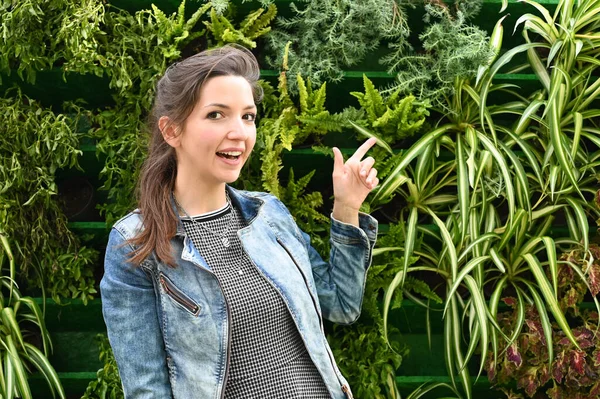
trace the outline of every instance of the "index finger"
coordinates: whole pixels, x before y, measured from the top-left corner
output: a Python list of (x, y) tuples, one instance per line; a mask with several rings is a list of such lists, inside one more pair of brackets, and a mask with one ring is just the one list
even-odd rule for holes
[(360, 161), (368, 151), (369, 149), (375, 145), (377, 140), (374, 138), (369, 138), (368, 140), (361, 145), (351, 157), (353, 159)]

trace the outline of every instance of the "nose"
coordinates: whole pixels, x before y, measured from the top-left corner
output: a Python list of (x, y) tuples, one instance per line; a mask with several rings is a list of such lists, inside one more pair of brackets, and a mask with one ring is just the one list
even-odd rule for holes
[(247, 139), (249, 135), (249, 126), (240, 118), (236, 118), (229, 124), (228, 129), (227, 138), (231, 140), (238, 140), (243, 141)]

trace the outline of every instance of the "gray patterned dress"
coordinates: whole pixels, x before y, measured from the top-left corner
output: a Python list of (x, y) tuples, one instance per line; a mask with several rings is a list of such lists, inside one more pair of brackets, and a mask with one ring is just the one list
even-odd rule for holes
[[(259, 272), (246, 254), (236, 233), (246, 224), (238, 210), (228, 204), (220, 210), (193, 217), (194, 221), (184, 216), (182, 220), (186, 233), (220, 282), (231, 313), (231, 351), (229, 371), (225, 389), (225, 397), (229, 399), (246, 398), (266, 399), (289, 398), (331, 399), (330, 395), (317, 369), (311, 359), (287, 307), (280, 294)], [(227, 236), (231, 245), (226, 248), (217, 234)]]

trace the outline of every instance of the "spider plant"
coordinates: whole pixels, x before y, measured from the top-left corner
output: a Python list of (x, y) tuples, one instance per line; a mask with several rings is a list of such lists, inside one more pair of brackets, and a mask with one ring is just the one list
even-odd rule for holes
[[(0, 397), (7, 399), (17, 397), (25, 399), (32, 398), (27, 376), (35, 369), (41, 372), (49, 386), (53, 396), (62, 398), (66, 397), (60, 381), (56, 372), (49, 362), (47, 357), (52, 348), (49, 333), (45, 326), (43, 314), (37, 303), (32, 298), (21, 295), (14, 281), (16, 265), (11, 250), (9, 240), (0, 223), (0, 271), (8, 270), (8, 276), (0, 273)], [(28, 330), (34, 326), (41, 336), (42, 350), (29, 342), (26, 338), (34, 332)], [(1, 216), (6, 217), (6, 211), (2, 210)]]
[[(599, 62), (592, 62), (590, 53), (579, 63), (569, 61), (585, 50), (595, 52), (592, 45), (564, 44), (569, 39), (565, 37), (562, 45), (529, 42), (510, 50), (489, 65), (480, 68), (478, 79), (456, 79), (453, 94), (445, 99), (447, 111), (432, 130), (399, 156), (396, 167), (388, 176), (374, 196), (371, 207), (380, 206), (392, 196), (401, 196), (407, 205), (399, 212), (406, 225), (405, 259), (418, 255), (421, 261), (411, 266), (405, 263), (387, 290), (384, 303), (385, 326), (394, 290), (401, 289), (407, 274), (418, 271), (435, 273), (445, 279), (444, 335), (445, 359), (452, 385), (457, 391), (459, 379), (466, 398), (472, 398), (469, 362), (477, 353), (486, 354), (491, 346), (494, 361), (498, 355), (498, 338), (510, 343), (519, 335), (520, 327), (507, 336), (499, 327), (496, 320), (500, 298), (508, 291), (518, 298), (520, 310), (527, 303), (534, 305), (540, 313), (545, 337), (551, 338), (551, 317), (576, 347), (577, 343), (557, 300), (557, 247), (581, 245), (582, 250), (588, 250), (588, 216), (598, 214), (585, 200), (594, 190), (600, 143), (591, 119), (598, 116), (598, 111), (585, 109), (592, 103), (586, 99), (600, 93), (600, 83), (590, 75)], [(526, 98), (512, 85), (494, 83), (492, 78), (520, 52), (528, 52), (530, 64), (542, 81), (542, 89)], [(587, 12), (572, 11), (563, 0), (559, 5), (556, 18), (563, 19), (561, 12), (570, 14), (565, 21), (576, 27), (578, 23), (568, 22), (576, 15), (587, 22), (600, 8), (586, 4)], [(548, 58), (558, 65), (546, 81), (540, 58), (535, 49), (551, 48)], [(504, 29), (499, 20), (491, 37), (490, 45), (499, 51)], [(500, 93), (510, 96), (510, 101), (497, 105), (488, 104), (487, 99)], [(564, 218), (567, 228), (563, 238), (553, 228), (557, 217)], [(534, 25), (539, 32), (542, 20), (523, 16), (520, 20), (529, 29)], [(420, 249), (415, 251), (413, 245), (418, 235), (425, 236)], [(485, 356), (480, 356), (479, 373), (484, 369)], [(596, 40), (596, 33), (586, 32), (587, 40)], [(583, 279), (583, 271), (575, 265), (570, 266)]]

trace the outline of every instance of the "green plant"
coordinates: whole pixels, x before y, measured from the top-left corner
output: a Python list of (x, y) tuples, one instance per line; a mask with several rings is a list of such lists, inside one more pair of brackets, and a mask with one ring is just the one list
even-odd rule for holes
[[(339, 81), (343, 75), (343, 69), (361, 62), (368, 53), (378, 48), (383, 40), (394, 41), (396, 46), (404, 48), (409, 31), (406, 16), (400, 3), (395, 0), (371, 0), (358, 2), (349, 0), (302, 0), (297, 7), (293, 2), (290, 7), (295, 14), (291, 19), (279, 18), (277, 28), (267, 36), (270, 54), (266, 59), (271, 66), (278, 68), (283, 64), (284, 50), (288, 42), (292, 43), (289, 52), (289, 70), (293, 77), (299, 73), (309, 78), (317, 87), (326, 81)], [(292, 93), (297, 91), (296, 82), (291, 82)]]
[(387, 91), (399, 91), (413, 94), (419, 99), (425, 99), (445, 113), (453, 112), (452, 107), (446, 105), (456, 89), (455, 80), (468, 79), (475, 75), (481, 65), (486, 65), (494, 56), (494, 49), (489, 46), (487, 34), (482, 30), (468, 23), (467, 18), (478, 11), (480, 1), (474, 1), (467, 7), (460, 7), (468, 2), (458, 2), (459, 8), (454, 14), (450, 7), (443, 2), (435, 2), (425, 6), (426, 14), (425, 18), (426, 28), (419, 36), (422, 43), (423, 52), (405, 55), (401, 52), (395, 52), (384, 57), (381, 61), (389, 66), (389, 72), (396, 75), (395, 81)]
[[(557, 247), (573, 246), (582, 241), (584, 251), (588, 249), (588, 214), (597, 217), (598, 211), (580, 198), (579, 193), (595, 194), (595, 170), (598, 154), (592, 119), (598, 111), (589, 111), (590, 120), (579, 119), (585, 128), (574, 135), (589, 138), (585, 148), (566, 138), (558, 138), (559, 142), (571, 144), (569, 151), (577, 161), (578, 186), (573, 185), (557, 158), (561, 156), (551, 136), (553, 124), (559, 124), (566, 133), (573, 117), (570, 107), (577, 107), (580, 102), (560, 100), (565, 107), (560, 119), (548, 122), (538, 115), (541, 106), (547, 104), (545, 118), (550, 117), (551, 100), (544, 101), (546, 93), (537, 92), (526, 98), (507, 85), (493, 83), (494, 76), (515, 54), (540, 45), (532, 43), (519, 46), (479, 67), (478, 78), (455, 78), (452, 96), (444, 97), (445, 105), (440, 110), (448, 109), (433, 130), (423, 135), (414, 145), (398, 156), (397, 163), (373, 198), (371, 206), (382, 206), (394, 196), (401, 197), (400, 220), (407, 224), (404, 266), (390, 285), (384, 301), (384, 321), (389, 310), (394, 290), (401, 289), (409, 272), (428, 272), (436, 274), (445, 279), (444, 340), (446, 367), (454, 386), (459, 378), (466, 397), (471, 397), (471, 378), (467, 365), (478, 352), (484, 354), (491, 348), (495, 360), (500, 353), (498, 339), (513, 342), (515, 335), (507, 336), (496, 321), (499, 301), (505, 291), (517, 292), (519, 302), (532, 302), (540, 315), (542, 330), (547, 340), (551, 340), (550, 314), (572, 345), (578, 345), (557, 297), (558, 272)], [(556, 217), (564, 217), (568, 228), (567, 237), (552, 237), (549, 232)], [(499, 52), (503, 34), (500, 19), (491, 36), (490, 47), (495, 53)], [(493, 92), (505, 92), (513, 101), (489, 106), (485, 100)], [(410, 267), (406, 259), (414, 254), (421, 258), (417, 265)], [(426, 237), (418, 252), (414, 245), (418, 233)], [(571, 68), (566, 76), (580, 77), (580, 71)], [(486, 356), (480, 356), (479, 373), (483, 371)], [(506, 124), (497, 121), (512, 119), (516, 122)], [(550, 349), (548, 363), (555, 357)]]
[[(53, 396), (57, 395), (62, 399), (66, 397), (58, 376), (48, 360), (47, 356), (52, 350), (50, 336), (45, 326), (43, 313), (36, 302), (32, 298), (21, 295), (14, 281), (16, 274), (17, 265), (16, 260), (11, 250), (10, 238), (4, 228), (7, 224), (9, 215), (5, 204), (0, 210), (0, 282), (0, 355), (3, 361), (0, 376), (2, 382), (0, 386), (0, 395), (4, 398), (20, 397), (26, 399), (32, 398), (28, 378), (34, 368), (40, 372), (49, 386)], [(29, 342), (31, 337), (36, 335), (40, 336), (43, 349), (41, 350)], [(4, 275), (4, 270), (8, 270), (8, 275)]]
[[(342, 372), (348, 379), (357, 397), (366, 398), (401, 398), (396, 387), (395, 376), (404, 356), (408, 354), (409, 348), (401, 344), (401, 337), (397, 329), (393, 329), (393, 333), (400, 339), (390, 341), (388, 346), (384, 332), (384, 323), (380, 308), (380, 302), (384, 292), (402, 266), (403, 260), (397, 248), (403, 244), (405, 231), (404, 225), (390, 225), (390, 230), (379, 240), (378, 247), (374, 251), (373, 264), (369, 271), (366, 284), (361, 318), (355, 324), (348, 326), (334, 326), (328, 337), (333, 352)], [(442, 302), (425, 282), (411, 277), (407, 280), (404, 291), (395, 291), (393, 308), (399, 308), (405, 295), (419, 302), (427, 301)], [(408, 260), (411, 265), (419, 260), (416, 256)]]
[(99, 346), (99, 357), (104, 366), (97, 371), (97, 379), (89, 383), (84, 394), (80, 399), (120, 399), (124, 398), (121, 381), (115, 359), (106, 334), (98, 334), (95, 339)]
[(255, 48), (256, 44), (255, 39), (268, 33), (271, 29), (269, 25), (276, 15), (277, 9), (274, 4), (270, 4), (266, 12), (262, 7), (247, 15), (245, 19), (240, 23), (237, 30), (227, 17), (219, 13), (213, 8), (210, 13), (211, 21), (203, 21), (207, 28), (217, 40), (216, 47), (229, 43), (236, 43), (241, 44), (249, 48)]
[(0, 226), (13, 240), (20, 277), (27, 279), (31, 287), (46, 289), (58, 303), (63, 298), (79, 298), (85, 303), (96, 293), (91, 265), (97, 258), (97, 251), (82, 246), (78, 239), (68, 228), (67, 221), (57, 197), (56, 173), (59, 168), (78, 168), (79, 136), (76, 129), (77, 117), (69, 118), (62, 114), (56, 114), (23, 95), (17, 90), (12, 92), (13, 96), (0, 99), (0, 130), (3, 138), (0, 142), (0, 152), (7, 155), (0, 159), (0, 179), (3, 183), (0, 192), (0, 202), (6, 215)]
[(52, 68), (66, 59), (70, 59), (77, 55), (78, 62), (85, 62), (98, 44), (92, 37), (98, 32), (103, 21), (104, 9), (104, 3), (98, 0), (87, 0), (75, 2), (68, 0), (11, 0), (0, 3), (0, 49), (0, 73), (9, 74), (15, 69), (20, 78), (34, 84), (37, 72)]

